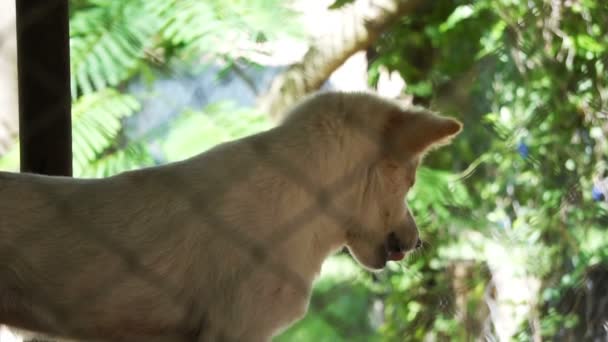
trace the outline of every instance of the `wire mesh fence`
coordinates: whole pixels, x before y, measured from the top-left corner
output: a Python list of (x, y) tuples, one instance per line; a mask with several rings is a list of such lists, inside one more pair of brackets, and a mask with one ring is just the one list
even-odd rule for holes
[[(571, 270), (577, 283), (569, 284), (566, 277), (555, 278), (547, 273), (545, 256), (535, 252), (534, 245), (541, 239), (534, 227), (554, 224), (563, 226), (555, 231), (543, 231), (545, 241), (553, 241), (559, 237), (568, 241), (569, 253), (578, 257), (579, 242), (592, 243), (593, 238), (581, 239), (569, 233), (568, 217), (584, 210), (594, 214), (579, 220), (595, 226), (606, 227), (606, 206), (590, 202), (584, 186), (594, 185), (593, 198), (607, 198), (604, 175), (596, 171), (597, 181), (582, 183), (580, 179), (583, 175), (568, 169), (567, 161), (549, 159), (550, 150), (530, 151), (530, 145), (520, 140), (525, 133), (549, 120), (554, 108), (538, 106), (519, 128), (504, 128), (497, 119), (482, 126), (493, 139), (492, 143), (503, 146), (502, 154), (513, 148), (521, 157), (522, 170), (561, 180), (565, 191), (556, 199), (539, 192), (552, 206), (532, 211), (514, 195), (513, 185), (505, 187), (506, 196), (495, 206), (506, 208), (504, 217), (489, 219), (454, 200), (442, 204), (456, 220), (446, 229), (469, 228), (457, 218), (472, 215), (469, 222), (498, 223), (504, 227), (480, 233), (471, 228), (459, 236), (472, 251), (455, 252), (449, 248), (438, 249), (430, 240), (399, 267), (391, 264), (387, 272), (376, 274), (355, 271), (327, 289), (314, 292), (309, 315), (339, 331), (341, 340), (422, 340), (423, 336), (405, 335), (406, 328), (394, 325), (401, 319), (411, 324), (442, 331), (434, 339), (477, 340), (508, 340), (514, 336), (501, 335), (501, 331), (523, 331), (518, 338), (534, 340), (551, 339), (544, 335), (550, 323), (540, 318), (538, 312), (549, 307), (577, 319), (557, 321), (564, 327), (551, 337), (555, 340), (587, 340), (600, 341), (608, 339), (608, 298), (605, 290), (608, 283), (608, 271), (601, 258), (601, 246), (594, 249), (583, 275), (575, 274), (577, 258), (565, 259), (563, 268)], [(232, 282), (246, 284), (259, 272), (268, 272), (298, 292), (309, 294), (311, 285), (285, 260), (277, 260), (272, 253), (323, 217), (345, 228), (367, 225), (357, 221), (357, 215), (334, 206), (361, 179), (360, 173), (346, 173), (332, 182), (326, 182), (327, 175), (309, 171), (298, 157), (299, 164), (284, 154), (276, 153), (276, 146), (257, 143), (247, 146), (254, 162), (249, 165), (227, 165), (222, 172), (205, 173), (206, 190), (201, 192), (191, 178), (182, 178), (171, 172), (151, 171), (150, 181), (134, 178), (134, 183), (123, 185), (132, 190), (128, 198), (115, 198), (116, 202), (138, 200), (136, 194), (149, 186), (171, 206), (186, 208), (179, 211), (208, 224), (211, 241), (221, 240), (224, 245), (243, 254), (249, 262), (231, 278)], [(79, 302), (78, 311), (86, 312), (107, 300), (124, 281), (134, 281), (159, 295), (159, 300), (172, 302), (171, 307), (184, 314), (184, 340), (193, 339), (199, 332), (192, 321), (222, 321), (223, 317), (206, 317), (204, 311), (192, 306), (192, 299), (184, 293), (184, 279), (193, 280), (200, 271), (183, 265), (170, 265), (191, 276), (177, 280), (167, 277), (167, 271), (150, 264), (133, 245), (137, 240), (121, 240), (116, 232), (91, 229), (97, 219), (85, 214), (115, 203), (103, 203), (94, 210), (95, 196), (91, 195), (90, 204), (70, 202), (58, 189), (34, 188), (30, 198), (2, 198), (2, 202), (17, 201), (24, 214), (52, 206), (54, 215), (72, 223), (76, 230), (68, 232), (74, 248), (84, 244), (109, 261), (96, 264), (101, 281), (82, 293), (61, 292), (65, 296), (75, 295), (68, 302)], [(265, 168), (285, 182), (284, 188), (296, 187), (310, 201), (308, 206), (293, 209), (289, 219), (273, 222), (273, 233), (261, 241), (248, 232), (244, 235), (239, 222), (219, 213), (211, 204), (244, 188), (258, 185), (254, 173), (257, 168)], [(56, 228), (40, 224), (41, 230), (26, 230), (15, 239), (1, 242), (0, 259), (6, 265), (21, 263), (26, 269), (28, 260), (65, 272), (71, 271), (57, 263), (68, 259), (42, 260), (40, 255)], [(367, 321), (357, 323), (362, 326), (369, 325), (386, 335), (370, 337), (367, 330), (358, 331), (346, 313), (334, 310), (332, 306), (351, 300), (349, 291), (363, 283), (369, 295), (360, 311)], [(448, 188), (461, 185), (473, 187), (471, 177), (486, 177), (490, 183), (494, 176), (482, 167), (485, 159), (496, 158), (495, 153), (479, 155), (479, 163), (449, 179)], [(152, 241), (173, 243), (174, 249), (181, 251), (195, 247), (189, 239), (179, 240), (184, 234), (176, 216), (174, 226), (168, 226), (149, 237)], [(69, 316), (64, 297), (49, 293), (34, 300), (45, 305), (56, 317)], [(395, 298), (403, 295), (404, 281), (428, 288), (412, 302), (424, 301), (426, 306), (405, 303)], [(135, 215), (115, 219), (117, 228), (124, 222), (139, 221), (145, 226), (146, 212), (155, 211), (156, 218), (169, 214), (157, 207), (147, 208), (144, 202)], [(588, 104), (595, 114), (591, 129), (605, 126), (606, 103)], [(198, 114), (211, 122), (210, 132), (217, 132), (226, 122), (226, 116)], [(44, 322), (56, 332), (71, 332), (70, 322)], [(471, 335), (449, 336), (451, 322), (462, 324)], [(527, 312), (525, 322), (516, 322), (506, 317), (523, 307)], [(452, 258), (447, 266), (431, 266), (437, 257), (457, 255), (464, 259)], [(367, 126), (354, 125), (353, 130), (373, 141), (374, 136)], [(269, 199), (265, 195), (258, 199), (266, 206), (284, 210), (289, 203), (264, 203)], [(438, 214), (427, 209), (418, 222), (433, 222)], [(519, 258), (521, 268), (501, 267), (503, 260)], [(551, 297), (549, 289), (565, 285), (566, 289), (558, 298)], [(217, 140), (225, 140), (250, 133), (246, 129), (235, 134), (231, 131)], [(471, 255), (493, 248), (498, 252), (484, 259)], [(53, 82), (42, 69), (39, 80), (52, 88)], [(0, 298), (18, 298), (25, 294), (7, 291)], [(536, 50), (523, 41), (515, 45), (523, 51)], [(327, 265), (351, 265), (339, 257)], [(173, 251), (163, 251), (162, 257), (170, 261)], [(10, 31), (0, 34), (0, 48)], [(286, 335), (276, 340), (294, 339), (298, 335)], [(0, 174), (0, 194), (6, 185)], [(164, 327), (145, 327), (162, 333)], [(372, 165), (376, 160), (364, 159), (363, 164)], [(48, 122), (41, 122), (38, 129), (44, 130)], [(503, 46), (494, 55), (501, 59)], [(601, 209), (590, 211), (590, 205), (598, 205)], [(590, 229), (583, 232), (590, 236), (597, 233)], [(171, 130), (169, 126), (157, 128), (164, 132)], [(484, 298), (481, 304), (472, 303), (479, 297)], [(599, 151), (599, 164), (606, 153)], [(431, 181), (417, 186), (434, 186)], [(11, 57), (3, 54), (0, 58), (10, 61)], [(425, 195), (415, 188), (415, 196)], [(429, 261), (421, 267), (417, 260)], [(146, 159), (149, 165), (161, 163)], [(539, 270), (540, 277), (528, 270)], [(603, 244), (603, 237), (597, 236), (598, 243)], [(479, 309), (472, 313), (468, 305)], [(580, 328), (570, 330), (569, 323)], [(325, 286), (322, 277), (318, 288)], [(124, 312), (131, 310), (125, 302)], [(149, 136), (157, 136), (155, 128)], [(424, 272), (434, 274), (432, 280)], [(508, 301), (516, 302), (509, 309)], [(516, 323), (526, 326), (507, 326)], [(396, 308), (401, 303), (406, 309)]]

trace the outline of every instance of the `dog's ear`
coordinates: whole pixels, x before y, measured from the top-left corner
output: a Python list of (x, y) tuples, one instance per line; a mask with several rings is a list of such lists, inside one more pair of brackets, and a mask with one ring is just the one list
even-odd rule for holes
[(456, 119), (441, 116), (428, 111), (396, 112), (389, 117), (384, 128), (384, 145), (385, 151), (391, 158), (401, 160), (413, 156), (417, 156), (423, 154), (432, 148), (446, 144), (462, 130), (462, 124)]

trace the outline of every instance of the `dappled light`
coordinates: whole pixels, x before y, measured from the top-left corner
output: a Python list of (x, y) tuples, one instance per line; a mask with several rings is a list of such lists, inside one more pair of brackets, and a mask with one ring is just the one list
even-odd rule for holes
[[(75, 178), (103, 178), (132, 170), (182, 161), (221, 144), (272, 129), (283, 121), (288, 108), (315, 91), (372, 91), (401, 105), (423, 107), (463, 122), (463, 130), (450, 144), (424, 153), (413, 185), (404, 199), (420, 230), (421, 245), (400, 261), (390, 261), (382, 271), (370, 272), (361, 267), (345, 247), (325, 261), (315, 284), (306, 316), (275, 336), (273, 341), (606, 341), (608, 337), (608, 2), (602, 0), (467, 0), (463, 1), (367, 0), (310, 1), (302, 0), (200, 1), (188, 0), (70, 0), (70, 28), (73, 164)], [(19, 169), (18, 104), (4, 90), (15, 92), (16, 66), (9, 43), (15, 32), (9, 25), (0, 27), (0, 141), (0, 171), (15, 171)], [(5, 326), (0, 326), (0, 342), (22, 340)], [(175, 180), (174, 190), (188, 195), (188, 185)], [(277, 245), (289, 239), (291, 226), (279, 235)], [(290, 171), (294, 184), (307, 184)], [(370, 127), (354, 127), (365, 134)], [(277, 163), (277, 170), (290, 169)]]

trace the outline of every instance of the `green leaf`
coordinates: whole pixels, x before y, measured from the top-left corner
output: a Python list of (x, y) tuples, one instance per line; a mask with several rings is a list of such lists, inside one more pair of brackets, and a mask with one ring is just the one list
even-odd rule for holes
[(475, 7), (472, 5), (462, 5), (457, 7), (443, 24), (439, 26), (441, 32), (445, 32), (453, 28), (459, 23), (464, 20), (469, 18), (475, 14)]
[(356, 0), (337, 0), (332, 4), (331, 4), (328, 8), (332, 10), (338, 9), (346, 5), (354, 2)]
[(578, 47), (587, 51), (594, 53), (600, 54), (606, 51), (606, 47), (608, 43), (603, 44), (596, 40), (592, 36), (586, 35), (576, 35), (576, 43)]
[[(116, 164), (124, 155), (129, 156), (127, 152), (117, 145), (117, 138), (121, 133), (123, 119), (135, 113), (140, 107), (138, 102), (132, 96), (119, 93), (115, 90), (107, 88), (101, 91), (82, 96), (75, 101), (72, 107), (74, 175), (79, 176), (92, 176), (109, 175), (112, 169), (118, 169), (123, 170), (133, 165), (140, 165), (149, 161), (135, 158), (129, 164), (125, 164), (122, 168), (118, 168)], [(107, 152), (112, 149), (117, 150), (115, 154)], [(112, 157), (116, 160), (108, 162)]]
[(271, 126), (269, 119), (261, 113), (245, 108), (236, 108), (231, 102), (221, 102), (208, 105), (202, 112), (187, 110), (171, 125), (168, 137), (163, 141), (163, 149), (169, 161), (181, 160), (195, 155), (220, 143), (238, 138), (267, 129)]
[(137, 0), (108, 2), (98, 1), (92, 2), (93, 6), (74, 12), (70, 20), (70, 40), (71, 56), (70, 60), (72, 77), (72, 96), (74, 100), (81, 94), (86, 95), (109, 86), (116, 86), (129, 78), (132, 73), (143, 60), (145, 56), (144, 52), (146, 48), (152, 45), (154, 36), (160, 28), (161, 21), (153, 13), (143, 10), (146, 2)]

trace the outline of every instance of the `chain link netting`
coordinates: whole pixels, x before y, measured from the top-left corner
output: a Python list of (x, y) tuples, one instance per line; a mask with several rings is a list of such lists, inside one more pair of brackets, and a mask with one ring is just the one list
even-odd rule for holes
[[(343, 225), (362, 224), (353, 221), (353, 214), (336, 209), (332, 203), (357, 180), (358, 174), (347, 175), (330, 185), (321, 188), (293, 162), (275, 153), (268, 146), (258, 145), (252, 148), (257, 154), (259, 164), (272, 169), (284, 179), (306, 192), (309, 197), (317, 199), (313, 205), (293, 214), (291, 220), (279, 223), (274, 229), (276, 233), (263, 244), (240, 234), (238, 230), (211, 208), (201, 205), (205, 200), (190, 190), (194, 187), (185, 179), (158, 178), (156, 186), (178, 197), (191, 208), (197, 208), (189, 213), (196, 215), (214, 229), (214, 236), (229, 242), (248, 255), (251, 265), (247, 272), (240, 272), (235, 282), (246, 283), (258, 268), (263, 267), (306, 294), (309, 285), (285, 264), (270, 259), (267, 251), (283, 243), (320, 216), (326, 216)], [(473, 329), (481, 331), (478, 337), (489, 341), (498, 340), (491, 325), (500, 323), (501, 318), (497, 316), (496, 291), (505, 291), (499, 282), (510, 276), (488, 266), (469, 262), (453, 263), (448, 272), (452, 283), (446, 286), (452, 287), (451, 295), (446, 297), (445, 292), (432, 293), (436, 313), (455, 318), (465, 324), (469, 320), (482, 323)], [(146, 266), (130, 246), (101, 231), (83, 229), (73, 233), (119, 259), (128, 271), (129, 276), (136, 277), (146, 284), (162, 292), (167, 298), (184, 307), (184, 311), (190, 310), (190, 303), (181, 294), (181, 284), (175, 284), (153, 269)], [(599, 267), (590, 271), (586, 277), (587, 281), (576, 285), (574, 292), (585, 292), (585, 296), (571, 296), (587, 300), (585, 315), (597, 331), (604, 329), (608, 335), (608, 320), (595, 320), (608, 317), (608, 288), (608, 271)], [(356, 273), (322, 295), (314, 294), (309, 312), (318, 316), (353, 340), (358, 339), (333, 311), (329, 309), (334, 301), (343, 300), (343, 289), (358, 281), (375, 281), (383, 275)], [(27, 253), (43, 240), (34, 230), (21, 235), (19, 239), (11, 242), (12, 247), (0, 251), (0, 259), (8, 262), (29, 260)], [(215, 196), (221, 196), (241, 187), (244, 182), (251, 181), (251, 170), (246, 168), (230, 171), (232, 181), (228, 183), (217, 179), (207, 179)], [(467, 294), (479, 288), (479, 279), (487, 279), (484, 288), (487, 312), (479, 313), (481, 317), (473, 317), (461, 309), (466, 306)], [(0, 64), (15, 65), (16, 61), (9, 42), (14, 34), (14, 23), (2, 22), (0, 26)], [(560, 213), (569, 208), (582, 206), (582, 190), (577, 180), (565, 178), (564, 186), (570, 190), (555, 212)], [(88, 224), (69, 204), (53, 194), (39, 193), (40, 198), (48, 195), (47, 201), (54, 203), (58, 215), (72, 222), (83, 221), (78, 225), (86, 228)], [(122, 280), (108, 276), (105, 283), (101, 283), (83, 296), (82, 307), (91, 306)], [(5, 137), (1, 133), (15, 131), (16, 106), (12, 106), (10, 113), (5, 110), (0, 118), (0, 148), (7, 145), (14, 132)], [(530, 168), (558, 174), (562, 173), (560, 166), (546, 165), (534, 155), (524, 159)], [(47, 297), (34, 299), (49, 306), (59, 317), (64, 309), (49, 293)], [(376, 298), (367, 308), (373, 316), (383, 316), (382, 298)], [(518, 143), (509, 136), (501, 136), (493, 126), (485, 126), (496, 139), (508, 142), (512, 148)], [(53, 88), (54, 81), (47, 70), (39, 70), (40, 82)], [(477, 172), (479, 168), (474, 167), (454, 182), (466, 182), (468, 177)], [(529, 124), (540, 124), (547, 115), (539, 108), (537, 116)], [(524, 279), (524, 286), (529, 286), (532, 293), (539, 285), (531, 279)], [(533, 335), (541, 328), (531, 316), (529, 325)], [(404, 277), (417, 277), (417, 273), (408, 271), (406, 265), (401, 271)], [(422, 250), (413, 254), (413, 260), (434, 246), (425, 246)], [(169, 239), (174, 230), (168, 228), (160, 239)], [(529, 221), (541, 220), (546, 213), (539, 213)], [(357, 126), (358, 131), (364, 136), (368, 133), (365, 127)], [(36, 129), (44, 130), (48, 122), (41, 121)], [(54, 108), (49, 108), (48, 120), (52, 120)], [(498, 234), (494, 239), (498, 243), (506, 236)], [(608, 196), (606, 188), (601, 188), (603, 182), (598, 189)], [(225, 118), (218, 117), (221, 126), (225, 124)], [(9, 83), (11, 74), (2, 74)], [(0, 330), (0, 339), (9, 337)], [(576, 303), (565, 303), (562, 305), (575, 307)], [(58, 326), (68, 332), (70, 326)], [(528, 264), (541, 261), (528, 259)], [(602, 284), (598, 287), (590, 287), (590, 284)], [(37, 14), (44, 15), (44, 8)], [(484, 218), (479, 217), (479, 222), (484, 222)], [(455, 206), (454, 210), (465, 210)]]

